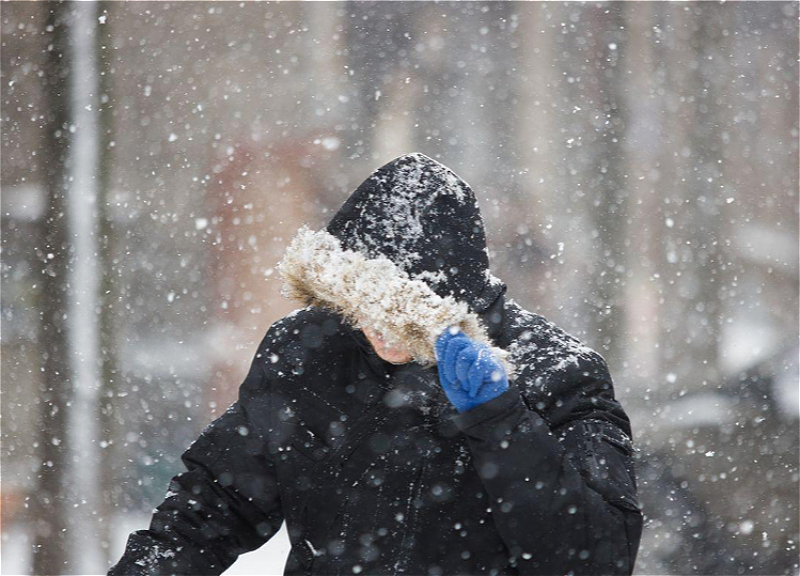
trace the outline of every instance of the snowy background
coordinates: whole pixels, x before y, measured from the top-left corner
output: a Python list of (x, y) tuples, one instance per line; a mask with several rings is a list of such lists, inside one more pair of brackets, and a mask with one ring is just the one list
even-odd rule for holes
[[(475, 188), (485, 216), (493, 269), (519, 303), (564, 327), (603, 354), (611, 365), (618, 397), (631, 415), (646, 521), (637, 574), (798, 574), (798, 3), (571, 3), (117, 2), (64, 4), (3, 1), (1, 18), (2, 192), (2, 573), (101, 574), (119, 557), (129, 531), (145, 527), (190, 441), (233, 400), (266, 327), (294, 307), (281, 297), (274, 268), (289, 238), (303, 222), (318, 228), (372, 169), (405, 152), (421, 151), (452, 168)], [(230, 574), (281, 574), (289, 544), (283, 531), (266, 546), (236, 562)]]

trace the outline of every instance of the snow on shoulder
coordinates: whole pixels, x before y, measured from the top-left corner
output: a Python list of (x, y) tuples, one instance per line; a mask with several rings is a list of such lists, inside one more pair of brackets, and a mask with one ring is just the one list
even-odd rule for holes
[(492, 345), (485, 327), (475, 313), (469, 311), (468, 305), (449, 296), (443, 297), (437, 294), (422, 280), (412, 278), (385, 256), (369, 257), (358, 251), (344, 249), (337, 238), (324, 230), (314, 231), (303, 225), (291, 242), (277, 268), (284, 280), (283, 295), (309, 305), (330, 309), (340, 314), (354, 326), (367, 326), (380, 333), (387, 343), (404, 345), (415, 361), (427, 366), (435, 364), (436, 360), (434, 345), (437, 337), (450, 326), (456, 326), (472, 339), (490, 346), (511, 376), (513, 371), (507, 352)]

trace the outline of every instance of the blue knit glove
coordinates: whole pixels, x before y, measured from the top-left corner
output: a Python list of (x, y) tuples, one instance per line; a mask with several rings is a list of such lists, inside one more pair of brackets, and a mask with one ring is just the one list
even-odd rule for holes
[(440, 383), (450, 401), (461, 414), (498, 396), (508, 389), (508, 380), (506, 372), (496, 357), (485, 344), (475, 342), (455, 327), (449, 327), (437, 339), (435, 346)]

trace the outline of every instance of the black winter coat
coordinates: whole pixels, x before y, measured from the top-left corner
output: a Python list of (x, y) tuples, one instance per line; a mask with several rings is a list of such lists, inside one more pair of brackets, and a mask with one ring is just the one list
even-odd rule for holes
[[(108, 574), (221, 574), (242, 553), (261, 547), (286, 521), (292, 547), (285, 569), (286, 575), (349, 574), (631, 574), (643, 526), (632, 461), (633, 449), (628, 419), (613, 393), (611, 377), (602, 357), (539, 315), (524, 310), (505, 294), (505, 285), (493, 283), (488, 304), (484, 284), (459, 291), (484, 322), (494, 344), (509, 351), (518, 373), (505, 394), (459, 415), (439, 387), (436, 369), (413, 363), (396, 366), (380, 360), (362, 334), (335, 312), (315, 307), (302, 308), (272, 325), (260, 344), (236, 402), (181, 456), (187, 470), (174, 478), (148, 529), (131, 534), (124, 555)], [(434, 162), (415, 154), (414, 161)]]

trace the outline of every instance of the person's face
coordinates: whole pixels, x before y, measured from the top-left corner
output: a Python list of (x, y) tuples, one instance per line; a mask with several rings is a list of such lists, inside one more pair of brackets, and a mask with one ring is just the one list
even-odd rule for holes
[(394, 364), (403, 364), (411, 361), (412, 357), (406, 348), (401, 346), (389, 346), (377, 332), (367, 327), (362, 327), (362, 331), (379, 357), (388, 362)]

